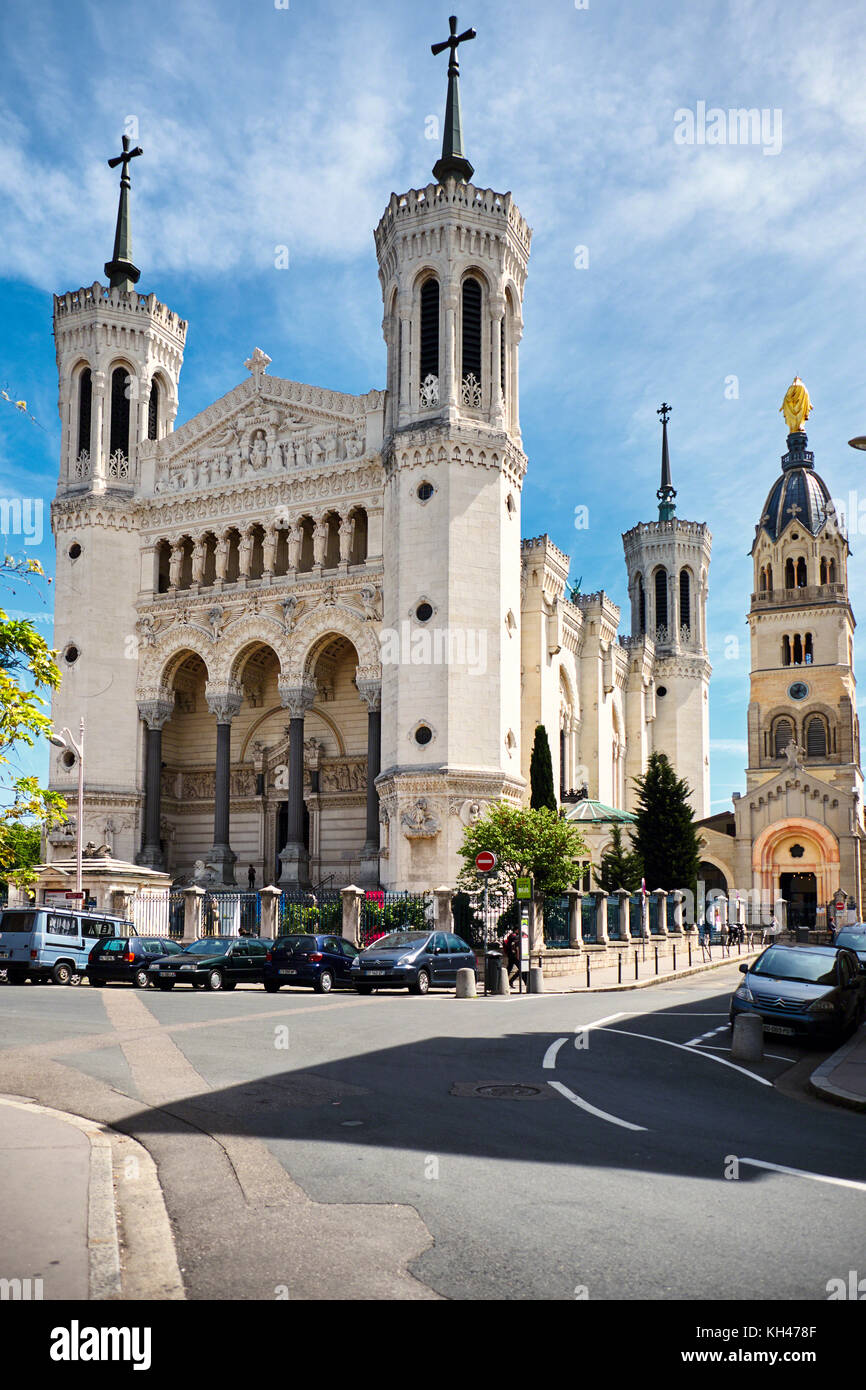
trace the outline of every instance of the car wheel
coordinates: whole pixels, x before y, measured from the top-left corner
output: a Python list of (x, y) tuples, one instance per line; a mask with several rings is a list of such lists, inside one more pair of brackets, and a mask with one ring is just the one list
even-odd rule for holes
[(148, 970), (145, 968), (141, 968), (134, 971), (133, 976), (133, 982), (136, 988), (142, 989), (147, 988), (150, 981)]
[(315, 982), (314, 987), (317, 993), (330, 993), (333, 988), (334, 981), (332, 973), (326, 970), (321, 972)]
[(214, 969), (207, 974), (206, 987), (209, 991), (220, 991), (223, 987), (223, 977), (220, 970)]
[(74, 976), (74, 972), (71, 966), (65, 962), (57, 962), (52, 971), (52, 978), (55, 984), (62, 985), (67, 985), (71, 984)]
[(363, 995), (371, 995), (373, 992), (373, 986), (369, 984), (356, 983), (354, 987), (357, 993)]
[(275, 993), (279, 992), (280, 986), (278, 983), (270, 982), (265, 982), (264, 988), (267, 993)]
[(421, 968), (418, 972), (417, 980), (409, 986), (410, 992), (417, 995), (426, 995), (430, 987), (430, 976), (426, 969)]
[(163, 991), (169, 991), (173, 989), (175, 982), (170, 980), (168, 981), (160, 981), (158, 983), (158, 988)]

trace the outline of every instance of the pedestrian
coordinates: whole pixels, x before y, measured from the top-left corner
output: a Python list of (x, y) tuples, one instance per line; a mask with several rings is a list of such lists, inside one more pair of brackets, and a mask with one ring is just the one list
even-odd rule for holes
[(253, 865), (249, 865), (248, 870), (248, 887), (250, 891), (254, 890), (256, 886), (256, 870)]
[(520, 932), (514, 927), (511, 932), (503, 939), (503, 947), (506, 954), (509, 986), (513, 985), (515, 977), (519, 976), (520, 968)]

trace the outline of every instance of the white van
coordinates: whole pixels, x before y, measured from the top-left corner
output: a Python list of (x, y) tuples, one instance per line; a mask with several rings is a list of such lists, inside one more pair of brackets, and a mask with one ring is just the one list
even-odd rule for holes
[(132, 922), (100, 912), (44, 906), (27, 908), (8, 908), (0, 912), (0, 970), (5, 969), (8, 984), (22, 984), (28, 977), (35, 982), (50, 980), (58, 984), (68, 984), (85, 971), (90, 950), (99, 938), (137, 935)]

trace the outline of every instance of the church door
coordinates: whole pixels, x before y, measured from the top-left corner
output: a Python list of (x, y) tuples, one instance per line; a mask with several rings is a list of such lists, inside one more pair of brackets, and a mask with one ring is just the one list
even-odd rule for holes
[(816, 921), (817, 899), (817, 881), (814, 873), (781, 873), (780, 878), (780, 890), (782, 897), (788, 902), (788, 924), (790, 928), (814, 928)]

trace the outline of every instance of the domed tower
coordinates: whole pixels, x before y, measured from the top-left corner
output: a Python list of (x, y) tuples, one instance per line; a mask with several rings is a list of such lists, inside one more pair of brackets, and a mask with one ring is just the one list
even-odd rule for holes
[(502, 795), (521, 800), (524, 786), (520, 771), (520, 497), (526, 462), (521, 445), (518, 405), (518, 348), (531, 233), (510, 195), (472, 184), (473, 167), (463, 152), (457, 46), (475, 36), (472, 29), (458, 36), (453, 16), (450, 37), (432, 51), (449, 50), (448, 93), (442, 153), (427, 187), (393, 195), (375, 233), (388, 357), (384, 456), (385, 596), (382, 686), (383, 769), (377, 786), (390, 828), (386, 880), (401, 886), (454, 881), (465, 820), (462, 810)]
[(639, 524), (623, 535), (631, 604), (631, 636), (650, 635), (655, 645), (654, 675), (655, 715), (652, 734), (652, 749), (666, 754), (680, 777), (685, 778), (692, 791), (692, 805), (698, 820), (710, 814), (709, 741), (709, 683), (711, 668), (708, 657), (706, 611), (712, 538), (706, 523), (684, 521), (676, 516), (676, 490), (672, 485), (667, 425), (671, 407), (665, 402), (658, 411), (662, 424), (661, 482), (658, 491), (658, 520)]
[(805, 415), (799, 428), (789, 433), (781, 468), (764, 505), (751, 550), (754, 578), (749, 620), (751, 635), (751, 684), (748, 720), (748, 786), (765, 779), (767, 769), (782, 765), (789, 742), (801, 748), (810, 768), (823, 767), (847, 781), (860, 761), (853, 667), (854, 620), (847, 589), (848, 542), (825, 481), (815, 470), (813, 453), (806, 448)]
[[(124, 135), (122, 153), (108, 164), (122, 169), (113, 258), (104, 266), (108, 281), (55, 296), (53, 316), (62, 429), (59, 479), (51, 516), (56, 546), (55, 636), (63, 679), (51, 702), (54, 725), (77, 730), (81, 716), (87, 720), (85, 839), (104, 840), (106, 818), (124, 829), (114, 841), (114, 853), (131, 859), (136, 849), (139, 722), (136, 700), (137, 661), (135, 604), (142, 582), (134, 506), (137, 489), (140, 441), (159, 438), (173, 429), (187, 324), (152, 295), (139, 295), (134, 288), (141, 274), (132, 261), (129, 164), (143, 152)], [(77, 769), (70, 753), (54, 755), (49, 776), (53, 788), (69, 794), (77, 782)]]

